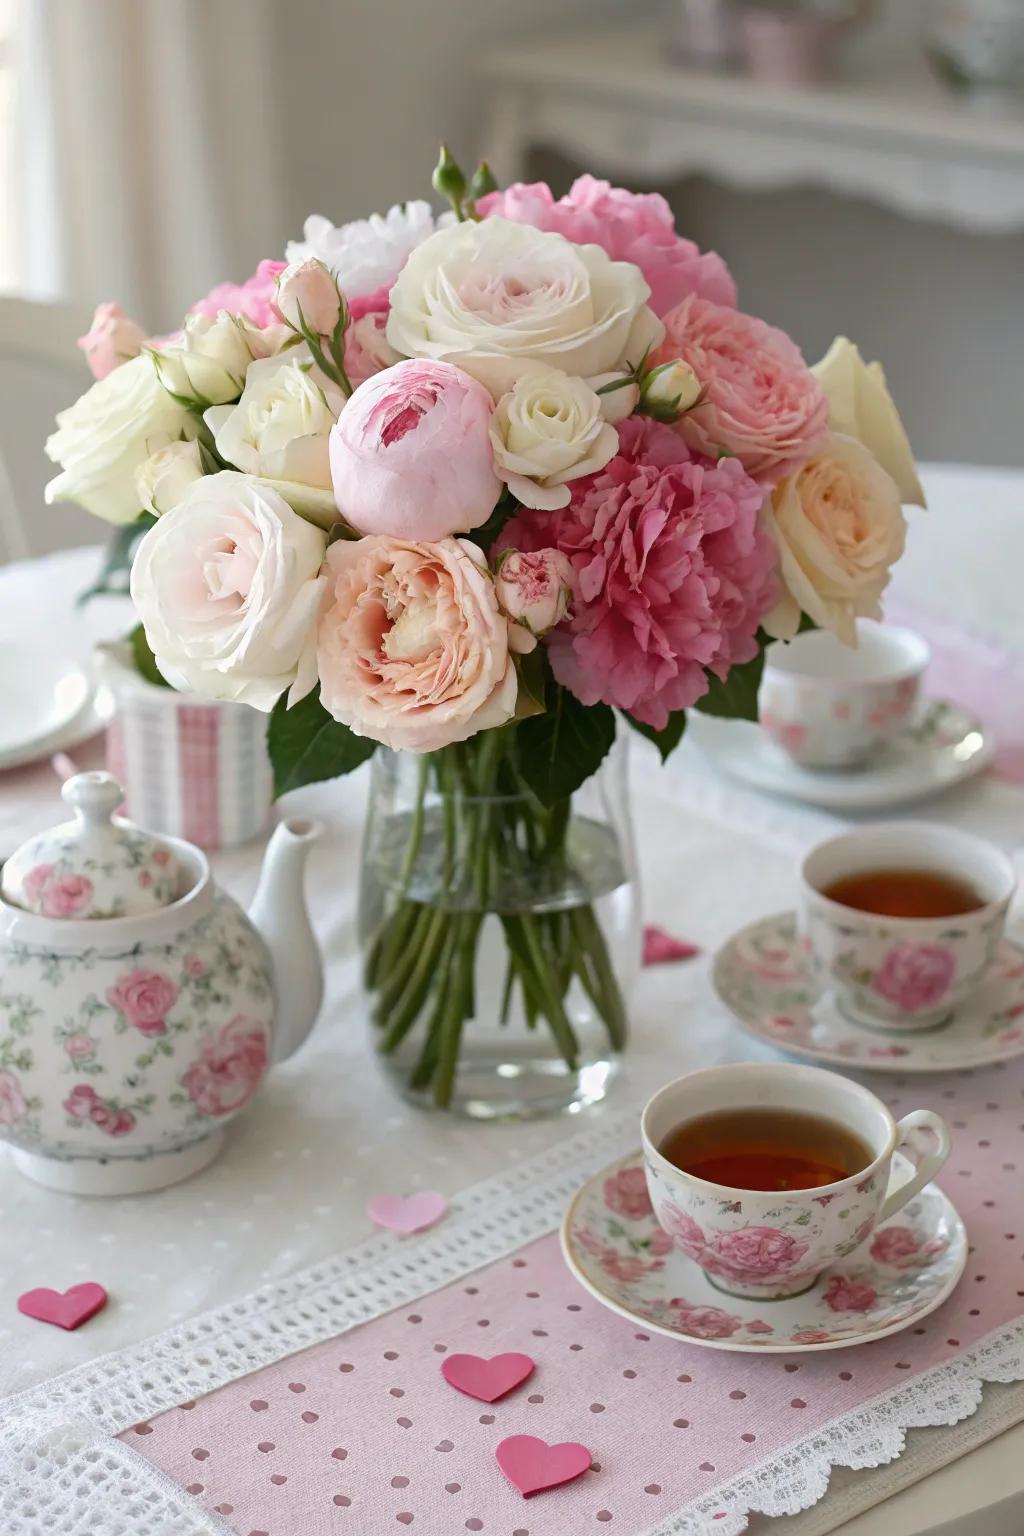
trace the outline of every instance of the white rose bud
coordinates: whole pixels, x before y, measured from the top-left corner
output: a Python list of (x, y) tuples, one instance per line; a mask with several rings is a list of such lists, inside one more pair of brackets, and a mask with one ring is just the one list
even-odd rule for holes
[(518, 626), (534, 639), (542, 637), (568, 616), (573, 591), (574, 575), (570, 561), (560, 550), (545, 548), (535, 552), (506, 551), (500, 558), (495, 575), (495, 587), (499, 605), (514, 628), (510, 633), (510, 646), (517, 651), (529, 651), (533, 644), (516, 643), (514, 627)]
[(146, 510), (158, 516), (168, 511), (181, 500), (189, 486), (205, 475), (198, 441), (173, 441), (153, 453), (136, 472), (136, 486), (141, 506)]
[(640, 393), (640, 408), (643, 413), (660, 421), (673, 423), (697, 402), (701, 394), (701, 385), (692, 367), (681, 358), (656, 366), (643, 377)]
[(317, 336), (332, 336), (342, 314), (342, 301), (336, 281), (324, 264), (315, 258), (309, 258), (291, 264), (279, 275), (277, 289), (276, 310), (293, 330), (300, 332), (304, 329)]
[(225, 311), (220, 311), (215, 319), (203, 314), (189, 314), (179, 339), (152, 353), (160, 381), (171, 394), (210, 405), (236, 400), (241, 393), (253, 354), (246, 339), (246, 329), (237, 318)]
[(554, 369), (535, 369), (522, 374), (510, 391), (501, 397), (493, 413), (489, 430), (496, 472), (523, 505), (548, 511), (568, 505), (571, 496), (565, 482), (600, 470), (617, 453), (618, 435), (602, 416), (601, 400), (586, 382)]
[(834, 432), (858, 439), (872, 454), (897, 485), (902, 502), (923, 506), (927, 504), (917, 474), (911, 448), (897, 409), (888, 390), (882, 365), (877, 362), (865, 364), (856, 345), (844, 337), (837, 337), (822, 360), (811, 369), (819, 381), (829, 402), (830, 426)]
[(633, 414), (639, 402), (640, 390), (632, 374), (620, 370), (602, 373), (591, 377), (586, 381), (599, 397), (603, 417), (611, 425), (616, 426)]

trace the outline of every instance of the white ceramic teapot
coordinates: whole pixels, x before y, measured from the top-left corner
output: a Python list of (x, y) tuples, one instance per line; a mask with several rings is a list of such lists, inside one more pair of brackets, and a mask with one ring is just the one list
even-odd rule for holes
[(322, 828), (314, 822), (290, 818), (275, 828), (250, 915), (214, 884), (205, 854), (185, 841), (153, 837), (113, 814), (123, 795), (109, 773), (78, 774), (64, 785), (63, 797), (75, 810), (75, 820), (32, 839), (5, 862), (0, 878), (0, 1139), (10, 1143), (17, 1168), (35, 1181), (70, 1193), (119, 1195), (157, 1189), (196, 1172), (213, 1160), (224, 1141), (224, 1126), (249, 1102), (269, 1068), (303, 1044), (323, 1000), (322, 965), (301, 888), (306, 857)]

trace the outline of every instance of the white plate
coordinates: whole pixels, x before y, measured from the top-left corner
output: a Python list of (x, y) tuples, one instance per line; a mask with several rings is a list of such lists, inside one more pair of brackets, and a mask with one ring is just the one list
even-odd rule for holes
[[(949, 1297), (962, 1275), (969, 1252), (965, 1228), (950, 1199), (932, 1184), (873, 1234), (871, 1240), (822, 1274), (811, 1289), (798, 1297), (768, 1302), (735, 1297), (715, 1288), (696, 1264), (673, 1247), (649, 1210), (636, 1217), (635, 1187), (644, 1161), (639, 1150), (596, 1173), (579, 1189), (564, 1218), (561, 1234), (563, 1255), (572, 1273), (601, 1304), (643, 1328), (699, 1347), (755, 1354), (799, 1354), (851, 1347), (900, 1332), (931, 1313)], [(625, 1173), (630, 1183), (629, 1217), (616, 1197), (619, 1176)], [(910, 1162), (897, 1152), (893, 1165), (901, 1177), (910, 1177)], [(900, 1238), (886, 1241), (880, 1234), (897, 1229)]]
[(95, 685), (85, 670), (69, 658), (45, 654), (13, 641), (0, 641), (0, 770), (22, 766), (87, 738), (101, 728), (103, 722), (95, 706)]
[(748, 1034), (776, 1048), (807, 1060), (864, 1071), (897, 1071), (901, 1074), (956, 1072), (1006, 1061), (1024, 1054), (1024, 948), (1007, 938), (1001, 942), (991, 976), (945, 1026), (919, 1031), (885, 1031), (860, 1026), (848, 1019), (812, 978), (797, 933), (795, 913), (788, 912), (760, 920), (731, 937), (715, 956), (711, 978), (717, 994)]
[(969, 779), (988, 763), (995, 749), (992, 734), (972, 713), (946, 701), (925, 701), (913, 725), (877, 754), (869, 765), (855, 770), (811, 770), (799, 767), (753, 722), (722, 720), (691, 711), (690, 721), (693, 738), (717, 767), (760, 790), (827, 809), (842, 811), (878, 809), (925, 798)]

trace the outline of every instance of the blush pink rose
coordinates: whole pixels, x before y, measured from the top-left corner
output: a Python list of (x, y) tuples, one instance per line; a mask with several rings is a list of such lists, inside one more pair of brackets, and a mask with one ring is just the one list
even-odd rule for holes
[(870, 1310), (877, 1300), (877, 1292), (874, 1286), (865, 1281), (858, 1281), (839, 1274), (830, 1276), (824, 1294), (825, 1303), (835, 1312), (851, 1311), (864, 1313)]
[(372, 536), (356, 542), (338, 540), (327, 550), (326, 567), (328, 586), (317, 635), (317, 659), (323, 707), (354, 732), (400, 750), (430, 752), (510, 720), (516, 707), (517, 679), (508, 644), (508, 624), (498, 607), (494, 586), (480, 550), (465, 540), (446, 539), (433, 543)]
[(635, 1221), (644, 1219), (652, 1214), (652, 1207), (647, 1188), (645, 1175), (642, 1168), (625, 1168), (605, 1180), (603, 1187), (604, 1200), (608, 1208), (625, 1219)]
[(742, 1319), (717, 1307), (693, 1304), (681, 1298), (674, 1298), (670, 1303), (673, 1322), (681, 1331), (700, 1338), (730, 1338), (742, 1325)]
[(96, 1042), (85, 1033), (73, 1033), (65, 1038), (63, 1045), (64, 1051), (71, 1060), (76, 1062), (88, 1060), (95, 1054)]
[(808, 1250), (808, 1244), (797, 1240), (779, 1229), (768, 1226), (755, 1225), (713, 1235), (710, 1247), (716, 1273), (729, 1276), (737, 1281), (766, 1281), (785, 1274), (794, 1268)]
[(660, 1270), (663, 1266), (660, 1261), (649, 1263), (639, 1257), (620, 1253), (609, 1247), (600, 1256), (600, 1267), (610, 1278), (625, 1284), (634, 1284), (650, 1273)]
[(91, 1085), (79, 1084), (72, 1089), (67, 1098), (62, 1104), (68, 1114), (77, 1119), (86, 1119), (91, 1117), (94, 1107), (102, 1102), (96, 1091)]
[(72, 918), (82, 913), (89, 904), (93, 894), (93, 884), (86, 876), (69, 872), (54, 875), (48, 880), (42, 892), (41, 909), (44, 916), (59, 918)]
[(147, 337), (141, 326), (124, 315), (117, 303), (107, 302), (99, 305), (96, 309), (88, 332), (77, 340), (77, 345), (83, 352), (93, 377), (98, 380), (102, 379), (123, 363), (138, 355)]
[(190, 312), (206, 315), (215, 319), (221, 310), (248, 318), (257, 328), (264, 329), (277, 321), (275, 306), (277, 277), (286, 269), (286, 262), (264, 259), (259, 264), (254, 274), (240, 284), (229, 281), (216, 285), (209, 293), (194, 304)]
[(459, 368), (445, 362), (409, 358), (369, 378), (355, 390), (330, 433), (330, 465), (336, 503), (343, 518), (362, 534), (384, 534), (397, 538), (437, 540), (478, 527), (487, 520), (503, 489), (495, 472), (489, 430), (493, 404), (486, 388)]
[(0, 1070), (0, 1124), (11, 1126), (23, 1118), (27, 1111), (27, 1106), (17, 1077), (8, 1070)]
[(937, 945), (902, 943), (889, 950), (871, 983), (872, 990), (903, 1011), (916, 1012), (934, 1007), (948, 991), (956, 974), (956, 960), (952, 951)]
[(942, 1251), (945, 1245), (940, 1241), (932, 1240), (922, 1243), (909, 1227), (898, 1226), (884, 1228), (878, 1231), (871, 1245), (871, 1256), (880, 1263), (899, 1268), (909, 1268), (919, 1266), (925, 1257), (931, 1257), (936, 1251)]
[(774, 1333), (774, 1327), (762, 1319), (755, 1319), (745, 1323), (745, 1328), (748, 1333), (759, 1335), (768, 1335)]
[(242, 1015), (237, 1015), (203, 1040), (199, 1058), (190, 1066), (181, 1079), (183, 1086), (201, 1114), (214, 1116), (233, 1113), (245, 1105), (255, 1092), (267, 1069), (268, 1057), (266, 1034), (262, 1027)]
[(704, 253), (692, 242), (676, 234), (671, 207), (659, 193), (634, 193), (588, 175), (578, 177), (566, 195), (556, 201), (546, 183), (515, 184), (477, 200), (477, 212), (558, 233), (576, 244), (598, 244), (614, 260), (627, 260), (639, 267), (651, 290), (649, 305), (657, 315), (664, 315), (691, 293), (697, 293), (717, 304), (735, 306), (736, 287), (725, 263), (715, 252)]
[(828, 403), (820, 383), (807, 366), (798, 348), (785, 333), (745, 314), (692, 295), (665, 316), (666, 339), (652, 356), (650, 366), (680, 358), (690, 365), (702, 387), (702, 400), (681, 417), (676, 428), (695, 451), (715, 458), (723, 451), (736, 456), (751, 477), (770, 487), (799, 466), (826, 442), (828, 426)]
[(672, 427), (634, 417), (619, 426), (619, 453), (599, 472), (572, 482), (570, 506), (550, 513), (524, 509), (505, 527), (496, 547), (533, 551), (555, 545), (569, 559), (575, 574), (572, 617), (549, 634), (548, 651), (555, 677), (587, 706), (603, 700), (657, 729), (663, 729), (671, 712), (691, 707), (709, 688), (705, 668), (724, 680), (731, 666), (757, 655), (757, 623), (777, 598), (776, 552), (758, 520), (764, 494), (735, 458), (716, 463), (693, 454)]
[(401, 360), (400, 356), (391, 346), (386, 337), (387, 310), (368, 312), (350, 324), (346, 333), (344, 361), (347, 374), (354, 389), (385, 369), (394, 366)]
[(573, 568), (567, 557), (558, 550), (548, 548), (529, 553), (510, 550), (502, 556), (495, 575), (495, 588), (499, 605), (508, 618), (534, 636), (544, 636), (566, 617), (570, 609), (574, 580)]
[(44, 891), (53, 874), (55, 866), (51, 864), (39, 864), (30, 869), (24, 877), (23, 886), (23, 892), (27, 903), (33, 908), (38, 908), (41, 904)]
[(166, 1033), (166, 1016), (177, 1000), (178, 990), (174, 982), (164, 974), (143, 968), (138, 968), (120, 978), (116, 985), (107, 990), (106, 1001), (118, 1011), (127, 1022), (145, 1035)]

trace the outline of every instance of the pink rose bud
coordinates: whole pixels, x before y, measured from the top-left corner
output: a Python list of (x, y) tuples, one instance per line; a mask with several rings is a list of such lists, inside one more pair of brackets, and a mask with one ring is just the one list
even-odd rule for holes
[(76, 342), (84, 354), (89, 367), (95, 379), (101, 380), (123, 363), (138, 355), (147, 336), (139, 325), (124, 315), (116, 303), (108, 302), (99, 305), (95, 311), (89, 331)]
[(366, 380), (353, 393), (330, 434), (330, 459), (335, 499), (341, 515), (358, 533), (429, 542), (475, 529), (485, 523), (503, 490), (494, 468), (489, 429), (493, 405), (487, 388), (448, 362), (408, 359)]
[(290, 264), (279, 276), (276, 297), (276, 308), (282, 319), (296, 331), (307, 331), (320, 336), (332, 336), (341, 314), (341, 299), (336, 281), (323, 263), (313, 257)]
[(502, 555), (496, 574), (495, 583), (498, 602), (506, 617), (538, 637), (545, 634), (567, 617), (573, 590), (574, 573), (568, 558), (555, 548), (544, 548), (531, 554), (513, 550)]

